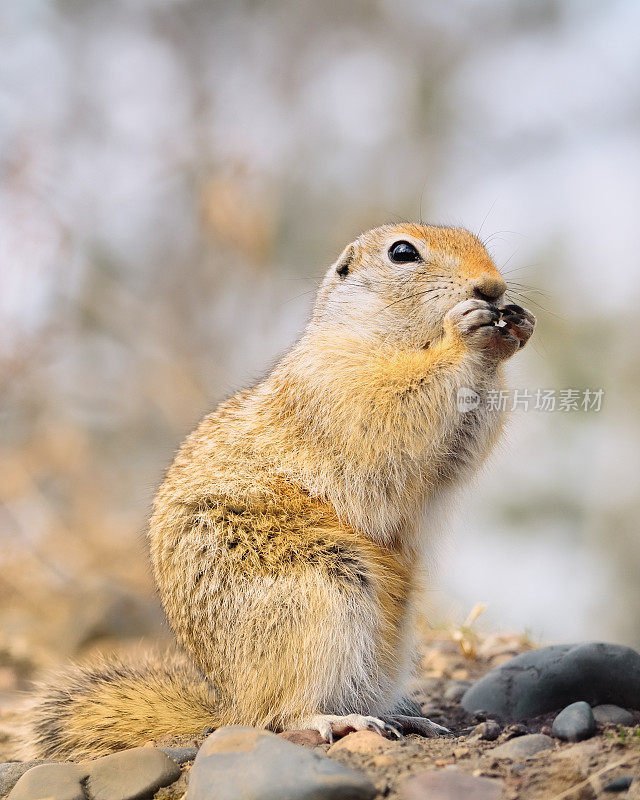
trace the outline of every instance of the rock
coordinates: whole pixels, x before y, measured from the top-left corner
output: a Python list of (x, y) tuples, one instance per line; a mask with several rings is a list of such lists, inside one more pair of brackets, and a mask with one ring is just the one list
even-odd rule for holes
[(500, 736), (501, 730), (501, 726), (496, 722), (492, 720), (488, 720), (477, 725), (473, 730), (470, 736), (475, 739), (479, 739), (489, 741), (495, 741)]
[(297, 745), (313, 748), (325, 742), (322, 736), (318, 731), (307, 729), (302, 730), (295, 730), (285, 731), (279, 734), (280, 737)]
[(626, 726), (635, 726), (635, 717), (627, 710), (615, 705), (607, 704), (594, 706), (593, 712), (596, 722), (600, 724), (610, 724)]
[(388, 749), (393, 746), (392, 742), (375, 732), (366, 730), (360, 730), (352, 733), (340, 739), (328, 749), (328, 755), (333, 755), (340, 752), (357, 753), (365, 755), (380, 753)]
[(245, 800), (303, 800), (370, 800), (377, 794), (374, 785), (363, 775), (315, 751), (299, 747), (273, 733), (259, 729), (241, 726), (222, 727), (207, 738), (200, 749), (190, 773), (188, 796), (190, 800), (236, 800), (241, 797)]
[(461, 701), (464, 709), (471, 713), (481, 710), (507, 721), (524, 719), (562, 708), (573, 702), (584, 700), (591, 705), (612, 703), (627, 707), (637, 706), (640, 695), (640, 654), (630, 648), (613, 644), (587, 643), (576, 645), (556, 645), (524, 653), (493, 670), (478, 681), (465, 693)]
[(596, 726), (594, 716), (590, 706), (585, 701), (578, 701), (564, 708), (555, 718), (552, 728), (554, 735), (563, 740), (577, 742), (591, 737), (595, 731)]
[(9, 794), (7, 800), (40, 800), (44, 798), (48, 800), (84, 800), (85, 796), (82, 787), (81, 782), (87, 774), (72, 764), (50, 763), (37, 766), (30, 769), (21, 776)]
[(196, 747), (160, 747), (159, 749), (170, 758), (180, 764), (182, 764), (194, 760), (197, 754), (198, 750)]
[(609, 793), (625, 791), (630, 787), (634, 779), (634, 775), (628, 775), (624, 776), (620, 776), (609, 783), (604, 787), (604, 791)]
[(34, 760), (25, 762), (6, 762), (0, 764), (0, 796), (4, 796), (9, 793), (22, 775), (33, 767), (51, 762), (47, 760)]
[(525, 760), (532, 757), (543, 750), (552, 749), (555, 747), (553, 739), (541, 734), (530, 734), (511, 739), (488, 752), (488, 755), (495, 759), (510, 759), (516, 761)]
[(429, 771), (418, 774), (406, 781), (401, 791), (401, 797), (405, 800), (459, 800), (463, 798), (472, 798), (472, 800), (500, 800), (502, 793), (502, 781), (479, 776), (478, 777), (453, 769)]
[(506, 727), (503, 732), (503, 737), (504, 741), (520, 736), (528, 735), (529, 731), (528, 728), (522, 724), (513, 724)]
[(167, 786), (177, 780), (181, 774), (180, 766), (161, 750), (154, 747), (139, 747), (111, 754), (85, 764), (89, 772), (87, 787), (92, 800), (145, 800), (152, 797), (159, 788)]

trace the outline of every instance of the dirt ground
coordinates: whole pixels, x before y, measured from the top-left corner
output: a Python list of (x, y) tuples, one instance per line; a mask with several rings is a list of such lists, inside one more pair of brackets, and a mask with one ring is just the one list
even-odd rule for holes
[[(531, 646), (524, 636), (500, 635), (481, 638), (464, 628), (456, 631), (447, 630), (425, 633), (422, 642), (421, 664), (411, 694), (425, 715), (451, 729), (455, 736), (431, 740), (410, 734), (399, 741), (369, 739), (351, 747), (334, 748), (328, 755), (367, 774), (379, 790), (378, 799), (401, 800), (403, 783), (410, 777), (426, 770), (455, 770), (501, 780), (503, 800), (591, 800), (598, 797), (640, 800), (640, 725), (633, 728), (598, 727), (597, 734), (584, 742), (568, 743), (555, 740), (555, 749), (544, 751), (525, 761), (498, 760), (491, 754), (496, 745), (526, 733), (551, 733), (552, 714), (501, 727), (499, 735), (492, 742), (480, 737), (486, 732), (485, 717), (468, 715), (460, 706), (459, 699), (467, 684)], [(27, 694), (13, 690), (0, 693), (0, 759), (10, 760), (24, 700), (28, 695), (29, 680), (25, 677), (19, 682)], [(157, 800), (177, 800), (183, 796), (186, 786), (186, 773), (178, 783), (157, 793)], [(616, 778), (630, 775), (636, 776), (629, 790), (613, 793), (604, 789)], [(20, 670), (31, 678), (26, 663), (9, 664), (6, 658), (0, 669), (0, 690), (10, 670)], [(176, 736), (156, 743), (164, 745), (190, 745), (199, 741)], [(319, 744), (318, 750), (328, 752), (331, 745)]]

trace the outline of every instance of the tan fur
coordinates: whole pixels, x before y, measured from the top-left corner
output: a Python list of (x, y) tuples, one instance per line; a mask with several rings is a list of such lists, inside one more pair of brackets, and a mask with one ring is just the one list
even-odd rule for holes
[[(464, 416), (456, 408), (456, 393), (460, 386), (483, 390), (502, 386), (501, 357), (471, 345), (447, 313), (481, 286), (500, 292), (504, 284), (481, 242), (465, 230), (403, 224), (372, 230), (348, 246), (322, 282), (311, 321), (301, 339), (263, 382), (221, 404), (186, 440), (157, 495), (148, 534), (155, 577), (168, 618), (179, 642), (204, 676), (171, 660), (127, 670), (119, 677), (102, 664), (74, 672), (60, 688), (45, 690), (32, 718), (31, 754), (76, 757), (139, 744), (162, 733), (192, 733), (226, 724), (247, 724), (277, 729), (308, 724), (317, 714), (386, 714), (400, 703), (411, 668), (411, 633), (426, 545), (436, 532), (433, 519), (424, 530), (416, 520), (462, 483), (483, 461), (501, 430), (500, 414), (482, 409)], [(387, 257), (388, 246), (399, 238), (416, 244), (424, 260), (417, 264), (392, 264)]]

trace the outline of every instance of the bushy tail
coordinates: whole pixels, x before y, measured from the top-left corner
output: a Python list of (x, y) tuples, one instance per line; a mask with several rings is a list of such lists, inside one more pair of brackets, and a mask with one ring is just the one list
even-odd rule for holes
[(198, 735), (205, 729), (218, 727), (219, 703), (209, 682), (184, 656), (173, 654), (161, 657), (150, 655), (131, 664), (121, 661), (98, 661), (85, 665), (74, 665), (52, 676), (38, 691), (27, 717), (27, 729), (23, 757), (78, 760), (144, 744), (165, 735)]

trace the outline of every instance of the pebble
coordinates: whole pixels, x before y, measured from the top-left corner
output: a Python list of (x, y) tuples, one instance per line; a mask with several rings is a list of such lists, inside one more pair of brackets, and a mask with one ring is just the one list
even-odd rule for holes
[(600, 724), (610, 724), (626, 726), (631, 726), (635, 725), (635, 719), (634, 715), (625, 709), (615, 705), (607, 704), (594, 706), (593, 712), (596, 722)]
[(219, 729), (205, 740), (191, 769), (188, 794), (190, 800), (236, 800), (241, 797), (245, 800), (305, 800), (312, 797), (316, 800), (372, 800), (377, 790), (366, 776), (312, 750), (297, 746), (273, 733), (259, 729), (241, 726), (228, 726)]
[(504, 730), (504, 741), (520, 736), (528, 735), (529, 731), (528, 728), (522, 724), (514, 724), (507, 726)]
[(596, 727), (594, 716), (591, 708), (587, 702), (579, 701), (569, 705), (560, 712), (556, 717), (553, 723), (552, 728), (553, 734), (557, 737), (566, 741), (577, 742), (591, 737), (595, 731)]
[(167, 786), (177, 780), (181, 774), (180, 766), (161, 750), (154, 747), (139, 747), (110, 754), (85, 764), (89, 772), (87, 787), (92, 800), (145, 800), (152, 797), (159, 788)]
[(562, 708), (575, 701), (586, 700), (591, 704), (616, 704), (626, 707), (637, 705), (640, 694), (640, 654), (625, 646), (601, 643), (555, 645), (524, 653), (491, 671), (467, 690), (462, 699), (462, 706), (471, 714), (481, 709), (506, 721), (516, 721)]
[(8, 796), (8, 800), (39, 800), (43, 798), (50, 800), (85, 800), (81, 782), (87, 774), (72, 764), (65, 764), (49, 763), (31, 768), (20, 777)]
[(278, 736), (297, 745), (313, 748), (325, 742), (319, 731), (307, 729), (301, 730), (290, 730), (279, 733)]
[(197, 754), (198, 750), (196, 747), (160, 747), (159, 749), (170, 758), (180, 764), (186, 763), (194, 760)]
[(332, 755), (342, 752), (355, 753), (366, 755), (380, 753), (388, 749), (393, 746), (393, 742), (372, 731), (363, 730), (354, 732), (340, 739), (328, 749), (328, 755)]
[(471, 733), (471, 738), (489, 741), (495, 741), (500, 736), (501, 730), (501, 726), (496, 722), (492, 720), (483, 722), (476, 726)]
[(460, 798), (471, 798), (475, 800), (500, 800), (502, 793), (502, 781), (473, 775), (453, 769), (421, 772), (407, 780), (401, 791), (401, 797), (405, 800), (460, 800)]
[(534, 756), (539, 752), (555, 747), (553, 739), (542, 734), (529, 734), (511, 739), (488, 752), (488, 755), (496, 759), (525, 760)]
[(627, 776), (622, 776), (615, 779), (609, 783), (604, 787), (604, 791), (609, 793), (625, 791), (630, 787), (635, 777), (631, 775), (625, 775)]
[(14, 787), (20, 777), (32, 767), (51, 762), (46, 760), (35, 760), (24, 762), (6, 762), (0, 764), (0, 796), (3, 797)]

